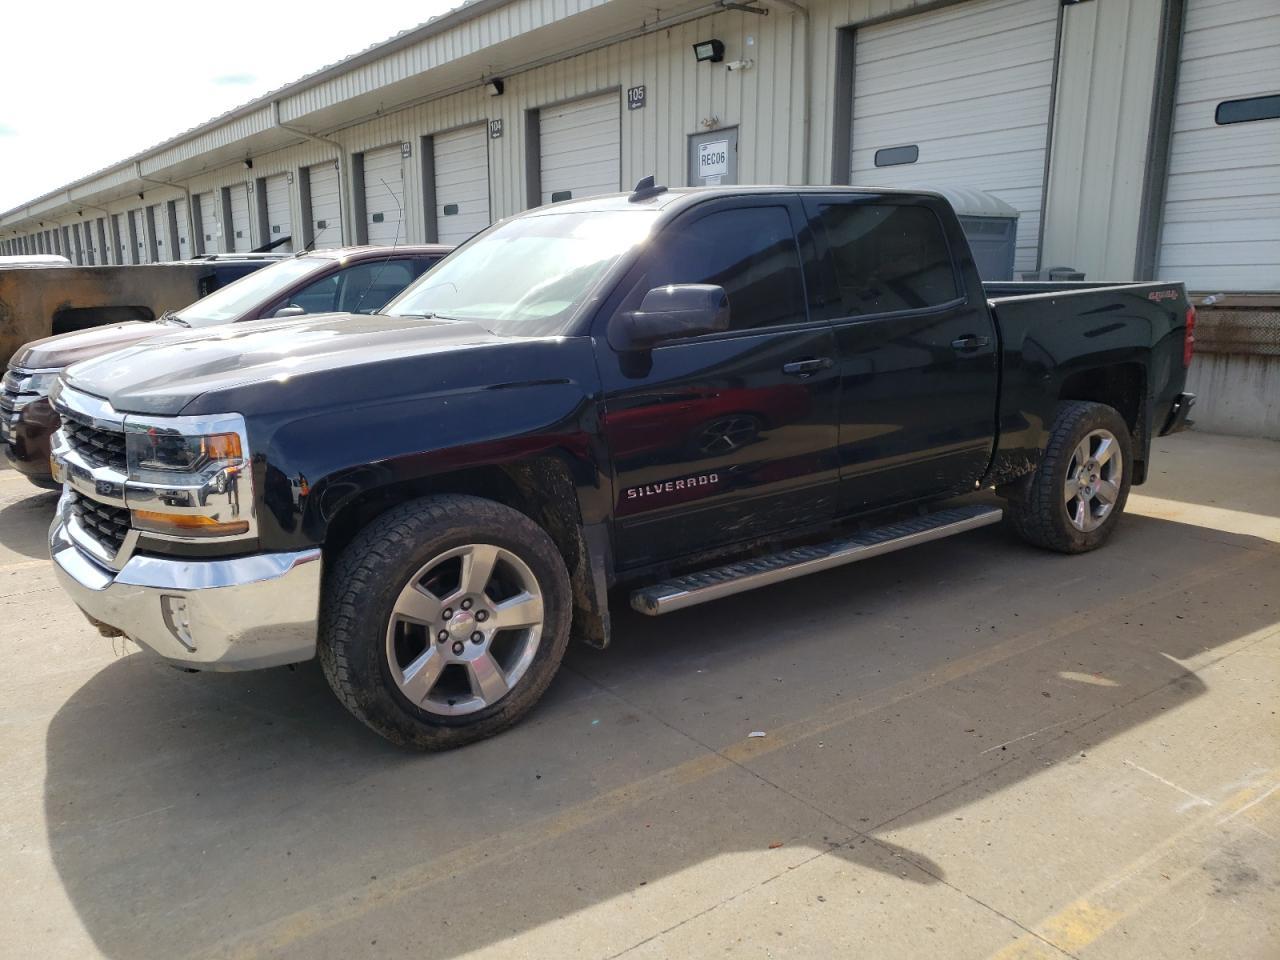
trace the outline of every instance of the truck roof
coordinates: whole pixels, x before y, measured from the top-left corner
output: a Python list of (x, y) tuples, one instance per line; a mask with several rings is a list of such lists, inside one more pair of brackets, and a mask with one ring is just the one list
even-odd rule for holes
[(528, 212), (567, 211), (583, 212), (606, 211), (619, 211), (627, 209), (661, 209), (717, 197), (733, 197), (784, 193), (789, 194), (802, 194), (809, 193), (827, 195), (834, 193), (893, 195), (944, 199), (940, 193), (926, 189), (901, 189), (836, 185), (795, 186), (791, 185), (734, 185), (717, 187), (672, 187), (634, 199), (635, 193), (622, 192), (575, 200), (565, 200), (537, 208)]

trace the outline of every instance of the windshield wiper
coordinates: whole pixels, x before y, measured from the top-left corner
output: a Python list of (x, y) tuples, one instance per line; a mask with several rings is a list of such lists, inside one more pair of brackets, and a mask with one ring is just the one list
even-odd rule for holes
[(172, 311), (165, 311), (156, 322), (166, 324), (172, 323), (180, 325), (187, 328), (191, 326), (188, 322), (182, 319)]
[(457, 318), (431, 312), (424, 313), (401, 313), (394, 316), (417, 319), (437, 319), (454, 322), (462, 322)]

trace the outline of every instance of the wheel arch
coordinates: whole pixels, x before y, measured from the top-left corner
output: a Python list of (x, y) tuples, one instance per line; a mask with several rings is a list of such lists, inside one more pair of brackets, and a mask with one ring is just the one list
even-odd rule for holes
[(1058, 401), (1076, 400), (1102, 403), (1114, 408), (1121, 415), (1130, 431), (1134, 463), (1132, 477), (1133, 484), (1141, 484), (1145, 479), (1148, 456), (1149, 434), (1147, 427), (1147, 369), (1144, 363), (1135, 360), (1093, 366), (1071, 372), (1060, 383)]

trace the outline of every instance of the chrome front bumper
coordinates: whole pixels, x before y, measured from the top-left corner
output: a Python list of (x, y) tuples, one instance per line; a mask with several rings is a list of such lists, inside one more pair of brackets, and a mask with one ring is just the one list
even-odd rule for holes
[(299, 662), (315, 656), (322, 561), (319, 549), (287, 553), (258, 554), (228, 559), (186, 560), (134, 555), (118, 571), (103, 567), (74, 543), (61, 515), (49, 529), (50, 551), (59, 583), (91, 620), (120, 632), (177, 666), (216, 671), (248, 670)]

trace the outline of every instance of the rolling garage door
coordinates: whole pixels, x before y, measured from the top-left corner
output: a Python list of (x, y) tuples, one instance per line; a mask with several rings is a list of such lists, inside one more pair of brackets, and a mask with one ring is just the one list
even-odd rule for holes
[(185, 259), (193, 256), (193, 249), (190, 241), (187, 203), (185, 199), (175, 200), (175, 220), (177, 235), (174, 259)]
[[(292, 229), (289, 184), (286, 174), (280, 174), (265, 179), (267, 226), (267, 236), (262, 240), (263, 245), (277, 241), (285, 237), (291, 237)], [(290, 252), (296, 248), (289, 242), (273, 248), (275, 252)]]
[(433, 137), (435, 184), (435, 214), (439, 243), (459, 244), (490, 224), (488, 148), (487, 125), (477, 126)]
[(168, 202), (154, 205), (151, 209), (151, 221), (155, 236), (157, 262), (166, 262), (174, 259), (168, 219)]
[(144, 209), (140, 208), (130, 212), (129, 216), (133, 231), (130, 242), (132, 247), (133, 263), (142, 264), (150, 262)]
[(218, 205), (215, 192), (206, 192), (198, 196), (198, 200), (201, 217), (201, 241), (200, 252), (206, 254), (213, 254), (221, 251), (221, 235)]
[(618, 94), (611, 93), (540, 110), (539, 117), (541, 204), (569, 199), (577, 199), (619, 191), (621, 174), (620, 99)]
[(986, 190), (1019, 210), (1015, 271), (1032, 270), (1038, 266), (1038, 239), (1043, 198), (1059, 0), (977, 0), (860, 29), (855, 36), (851, 180), (854, 185), (901, 187), (962, 186)]
[(1280, 290), (1280, 115), (1280, 5), (1274, 0), (1189, 0), (1186, 9), (1175, 102), (1157, 276), (1185, 281), (1189, 289), (1206, 292)]
[(116, 264), (128, 264), (133, 262), (129, 238), (129, 231), (127, 222), (129, 214), (112, 214), (112, 242), (113, 246), (112, 261)]
[(366, 221), (366, 243), (388, 245), (404, 241), (403, 225), (404, 187), (402, 146), (397, 144), (364, 153), (364, 186)]
[(248, 188), (246, 184), (241, 183), (231, 186), (229, 190), (232, 223), (231, 252), (247, 252), (253, 249), (253, 243), (250, 223), (251, 217)]
[(342, 242), (339, 173), (336, 163), (324, 163), (308, 168), (310, 195), (311, 245), (315, 249), (340, 246)]

